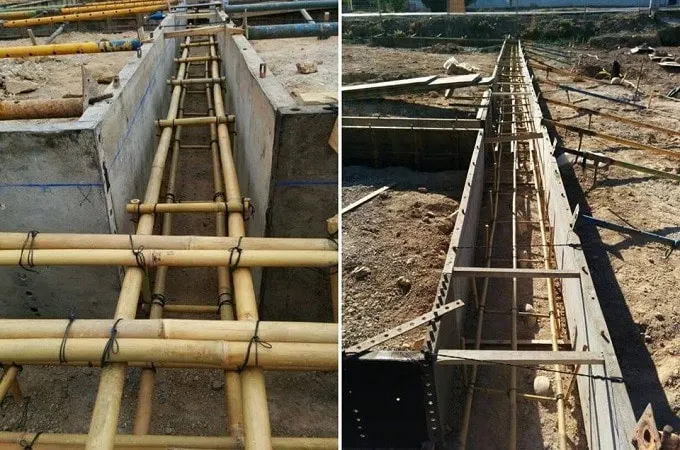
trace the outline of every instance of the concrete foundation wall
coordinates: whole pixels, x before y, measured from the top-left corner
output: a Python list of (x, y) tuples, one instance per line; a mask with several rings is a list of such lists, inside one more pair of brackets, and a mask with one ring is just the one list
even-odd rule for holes
[[(0, 230), (85, 233), (130, 232), (129, 221), (123, 209), (128, 200), (143, 193), (155, 145), (155, 129), (152, 123), (167, 107), (168, 89), (164, 82), (173, 66), (174, 43), (158, 36), (154, 43), (143, 45), (143, 57), (125, 66), (120, 74), (121, 84), (118, 89), (107, 88), (114, 94), (112, 98), (87, 109), (79, 120), (42, 122), (32, 121), (0, 121)], [(17, 267), (0, 267), (0, 310), (5, 318), (33, 317), (50, 318), (65, 318), (73, 311), (79, 318), (110, 317), (114, 311), (120, 284), (120, 269), (116, 267), (39, 267), (35, 273)]]
[[(235, 124), (234, 155), (242, 195), (252, 198), (256, 214), (248, 223), (248, 236), (297, 237), (326, 237), (326, 219), (337, 213), (337, 154), (326, 144), (338, 112), (320, 107), (298, 107), (291, 95), (273, 75), (269, 74), (264, 78), (259, 77), (260, 64), (264, 63), (244, 36), (219, 36), (222, 59), (226, 75), (226, 111), (236, 116)], [(265, 269), (252, 271), (262, 306), (261, 316), (269, 320), (332, 320), (328, 274), (308, 269)]]

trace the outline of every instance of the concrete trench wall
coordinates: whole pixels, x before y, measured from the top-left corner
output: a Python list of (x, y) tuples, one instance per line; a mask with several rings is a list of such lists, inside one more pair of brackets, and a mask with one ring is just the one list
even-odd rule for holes
[[(328, 145), (327, 141), (337, 116), (337, 109), (321, 106), (298, 106), (290, 94), (276, 78), (269, 73), (264, 78), (260, 78), (260, 65), (264, 63), (252, 46), (243, 36), (219, 36), (219, 46), (226, 76), (226, 112), (235, 114), (234, 156), (242, 195), (251, 198), (255, 209), (255, 217), (248, 222), (248, 236), (291, 237), (327, 237), (326, 220), (337, 213), (337, 155)], [(332, 321), (329, 280), (323, 272), (307, 269), (269, 269), (252, 271), (262, 306), (261, 316), (271, 320)]]
[[(87, 109), (81, 118), (71, 121), (10, 121), (0, 122), (0, 231), (26, 231), (91, 233), (132, 232), (124, 207), (128, 200), (143, 195), (156, 143), (154, 120), (165, 114), (168, 102), (166, 80), (174, 69), (173, 57), (177, 47), (172, 40), (164, 40), (161, 33), (155, 33), (155, 42), (143, 45), (141, 58), (135, 58), (121, 70), (119, 88), (108, 87), (106, 91), (115, 94), (112, 98)], [(37, 317), (46, 318), (64, 318), (74, 311), (79, 318), (111, 317), (114, 311), (119, 289), (121, 270), (116, 267), (39, 267), (35, 273), (17, 267), (0, 267), (0, 310), (5, 318)], [(170, 16), (162, 22), (168, 26), (175, 20)]]

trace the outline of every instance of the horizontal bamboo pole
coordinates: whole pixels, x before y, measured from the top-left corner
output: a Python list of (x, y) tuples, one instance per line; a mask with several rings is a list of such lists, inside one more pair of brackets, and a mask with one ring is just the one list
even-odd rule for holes
[(134, 51), (140, 48), (142, 44), (138, 39), (122, 39), (120, 40), (73, 43), (8, 47), (0, 47), (0, 58), (30, 57), (37, 56), (63, 55), (89, 53), (99, 53), (125, 51)]
[(175, 86), (180, 85), (184, 86), (187, 85), (199, 84), (216, 83), (220, 83), (225, 81), (226, 77), (216, 78), (206, 77), (208, 78), (194, 78), (178, 80), (176, 79), (171, 79), (167, 80), (167, 84)]
[(219, 123), (225, 124), (234, 122), (235, 118), (232, 114), (227, 116), (217, 116), (195, 117), (176, 119), (160, 119), (155, 122), (160, 127), (189, 126), (198, 126)]
[(192, 314), (218, 314), (219, 306), (205, 305), (174, 304), (165, 304), (163, 308), (164, 313)]
[(131, 8), (124, 8), (111, 10), (51, 16), (5, 21), (3, 27), (8, 28), (27, 27), (67, 22), (89, 21), (96, 20), (104, 20), (108, 18), (113, 18), (146, 13), (167, 9), (167, 3), (158, 6), (157, 5)]
[(167, 9), (167, 3), (156, 0), (150, 1), (140, 1), (123, 4), (118, 3), (110, 4), (91, 4), (84, 6), (65, 7), (58, 10), (62, 14), (72, 14), (102, 11), (120, 9), (122, 7), (127, 8), (150, 7), (155, 6), (158, 10), (163, 9)]
[[(81, 250), (66, 249), (62, 250), (30, 250), (32, 264), (36, 266), (138, 266), (138, 262), (143, 256), (145, 268), (152, 268), (160, 266), (179, 267), (218, 267), (222, 266), (255, 267), (324, 267), (337, 265), (338, 255), (336, 251), (319, 251), (243, 250), (239, 252), (227, 250), (134, 250), (121, 250), (99, 249)], [(13, 250), (0, 250), (0, 266), (9, 266), (18, 265), (20, 258), (26, 264), (29, 251)]]
[[(135, 203), (130, 203), (125, 206), (128, 213), (138, 213), (142, 214), (157, 213), (201, 213), (232, 212), (240, 212), (244, 211), (244, 202), (237, 200), (233, 200), (226, 202), (190, 202), (168, 203), (147, 204)], [(246, 201), (246, 210), (248, 209), (248, 205)]]
[[(242, 445), (237, 437), (217, 436), (183, 436), (161, 435), (129, 435), (117, 434), (114, 438), (115, 449), (128, 449), (165, 450), (169, 448), (180, 449), (241, 449)], [(331, 449), (338, 449), (337, 438), (316, 438), (272, 437), (273, 448), (278, 450)], [(83, 448), (87, 439), (87, 434), (68, 434), (42, 433), (32, 448), (36, 450), (49, 449), (78, 449)], [(36, 433), (18, 432), (0, 432), (0, 449), (17, 449), (21, 440), (31, 441)]]
[[(193, 320), (177, 319), (136, 319), (120, 321), (116, 328), (118, 338), (151, 339), (219, 340), (248, 342), (254, 334), (255, 323), (246, 321)], [(257, 333), (263, 341), (285, 342), (338, 343), (338, 326), (334, 323), (261, 321)], [(16, 339), (63, 338), (69, 319), (0, 319), (0, 339)], [(86, 319), (78, 319), (72, 322), (67, 338), (109, 338), (114, 320)]]
[[(249, 342), (195, 340), (137, 339), (116, 339), (118, 352), (110, 352), (107, 362), (120, 363), (135, 361), (208, 365), (213, 365), (228, 370), (237, 370), (246, 360)], [(45, 338), (43, 339), (0, 339), (0, 361), (16, 362), (18, 364), (29, 364), (49, 362), (53, 364), (59, 364), (60, 350), (63, 342), (67, 361), (100, 361), (109, 338), (91, 338), (63, 339)], [(247, 360), (246, 367), (259, 367), (266, 370), (337, 370), (338, 344), (289, 343), (271, 342), (266, 345), (254, 343), (250, 346), (250, 356)]]
[[(32, 249), (130, 249), (130, 240), (128, 235), (103, 234), (41, 233), (33, 239)], [(147, 249), (190, 250), (226, 250), (238, 245), (239, 237), (187, 236), (134, 235), (133, 240), (135, 247), (142, 246)], [(326, 239), (302, 238), (267, 238), (245, 237), (240, 242), (240, 247), (246, 250), (337, 250), (337, 245), (332, 240)], [(27, 233), (0, 232), (0, 249), (21, 249), (26, 239)]]
[(630, 148), (643, 150), (676, 158), (680, 158), (680, 152), (652, 146), (596, 131), (547, 119), (543, 119), (544, 123), (560, 128), (580, 134), (599, 138), (626, 146)]
[(220, 61), (220, 57), (214, 58), (211, 56), (195, 56), (193, 57), (179, 58), (175, 58), (174, 61), (176, 63), (188, 63), (199, 62), (212, 61), (216, 59)]
[(189, 36), (211, 36), (219, 33), (224, 32), (230, 35), (237, 34), (244, 34), (245, 30), (241, 28), (237, 28), (224, 25), (218, 25), (216, 26), (210, 26), (180, 30), (164, 31), (164, 38), (168, 39)]

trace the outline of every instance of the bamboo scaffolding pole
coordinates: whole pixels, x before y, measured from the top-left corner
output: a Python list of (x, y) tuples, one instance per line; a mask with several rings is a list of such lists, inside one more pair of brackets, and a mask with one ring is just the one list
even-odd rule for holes
[(64, 14), (73, 14), (93, 12), (112, 10), (121, 9), (121, 7), (127, 8), (150, 7), (155, 7), (159, 10), (167, 9), (167, 2), (160, 2), (156, 0), (150, 1), (140, 1), (123, 4), (117, 3), (103, 5), (98, 4), (83, 6), (65, 7), (58, 10), (59, 13)]
[[(513, 178), (512, 207), (511, 206), (512, 226), (512, 265), (513, 269), (517, 269), (517, 204), (517, 174), (519, 167), (518, 150), (519, 152), (519, 144), (517, 140), (513, 140), (509, 143), (513, 157), (512, 168)], [(511, 367), (510, 372), (510, 386), (509, 390), (510, 412), (510, 433), (509, 446), (510, 450), (515, 450), (517, 446), (517, 367)], [(511, 329), (511, 346), (512, 350), (518, 350), (517, 341), (518, 334), (517, 325), (517, 310), (518, 306), (517, 301), (518, 290), (517, 277), (512, 277)], [(516, 121), (522, 119), (521, 112), (524, 106), (517, 107), (517, 99), (513, 94), (511, 105), (512, 110), (511, 115), (513, 121), (510, 125), (512, 135), (518, 135)], [(517, 72), (516, 61), (512, 62), (510, 68), (511, 72)], [(521, 88), (517, 86), (510, 87), (511, 95)], [(516, 60), (516, 46), (511, 47), (511, 54), (514, 54)]]
[[(185, 85), (201, 84), (222, 83), (227, 79), (224, 77), (216, 78), (208, 77), (207, 76), (203, 78), (193, 78), (188, 80), (184, 80), (170, 79), (166, 81), (166, 83), (173, 86), (178, 84)], [(190, 93), (202, 93), (202, 91), (193, 91)], [(214, 123), (213, 121), (209, 123)]]
[[(32, 249), (130, 249), (130, 241), (128, 235), (97, 234), (41, 233), (34, 238), (32, 245)], [(133, 239), (136, 246), (142, 246), (146, 249), (187, 250), (227, 250), (237, 246), (239, 242), (239, 237), (183, 236), (135, 235)], [(243, 237), (240, 247), (245, 250), (317, 250), (321, 251), (332, 250), (337, 250), (337, 245), (329, 239), (293, 238), (269, 238)], [(21, 249), (26, 239), (26, 233), (0, 233), (0, 249)]]
[(218, 307), (213, 305), (198, 305), (176, 304), (170, 304), (164, 306), (164, 313), (194, 314), (217, 314), (218, 310)]
[[(532, 174), (534, 182), (535, 194), (538, 207), (539, 222), (541, 237), (541, 246), (543, 254), (543, 263), (545, 269), (550, 269), (550, 253), (543, 211), (544, 209), (544, 203), (541, 194), (541, 185), (539, 182), (539, 177), (543, 173), (536, 166), (539, 156), (536, 148), (532, 143), (530, 149), (530, 164), (532, 168)], [(553, 366), (556, 371), (554, 375), (555, 383), (555, 397), (557, 413), (559, 450), (566, 450), (567, 446), (565, 407), (565, 397), (563, 393), (562, 375), (558, 372), (562, 369), (558, 364)], [(551, 335), (551, 347), (553, 351), (559, 351), (559, 327), (557, 321), (557, 307), (553, 289), (552, 280), (546, 278), (546, 284), (548, 295), (549, 319)], [(534, 124), (528, 125), (533, 128)], [(534, 160), (534, 153), (536, 157)]]
[(8, 20), (1, 25), (6, 28), (28, 27), (35, 26), (68, 22), (89, 21), (103, 20), (109, 18), (118, 18), (133, 15), (153, 12), (167, 9), (167, 3), (157, 5), (137, 7), (133, 8), (123, 8), (111, 10), (89, 12), (32, 18), (26, 19)]
[[(134, 339), (203, 340), (225, 340), (247, 342), (253, 337), (255, 324), (249, 322), (206, 320), (149, 318), (119, 321), (117, 328), (119, 338)], [(261, 321), (257, 333), (264, 341), (286, 342), (337, 343), (338, 324), (332, 323)], [(70, 321), (66, 319), (0, 319), (0, 339), (16, 339), (63, 338), (66, 327)], [(69, 329), (68, 339), (91, 338), (108, 338), (115, 320), (89, 319), (74, 320)]]
[[(140, 376), (140, 381), (133, 432), (136, 435), (144, 435), (150, 432), (155, 376), (156, 371), (152, 369), (143, 369)], [(155, 277), (149, 310), (149, 319), (160, 319), (163, 313), (168, 267), (163, 265), (156, 270)], [(176, 197), (176, 183), (179, 164), (180, 143), (182, 132), (182, 126), (175, 127), (175, 138), (173, 142), (165, 199), (167, 203), (173, 202)], [(172, 228), (172, 214), (164, 214), (161, 231), (161, 235), (170, 235)], [(182, 118), (187, 89), (182, 89), (180, 96), (178, 117)], [(187, 75), (190, 69), (190, 64), (187, 64), (186, 69)], [(159, 303), (156, 299), (161, 299)]]
[[(163, 266), (180, 267), (196, 267), (237, 265), (241, 267), (326, 267), (336, 265), (338, 260), (337, 251), (263, 250), (244, 250), (239, 253), (228, 250), (142, 250), (92, 249), (88, 250), (74, 249), (64, 249), (60, 250), (31, 250), (32, 264), (36, 266), (52, 265), (71, 266), (138, 266), (137, 255), (143, 255), (147, 269)], [(20, 260), (25, 261), (29, 252), (18, 250), (0, 250), (0, 266), (15, 266)]]
[[(338, 369), (337, 344), (326, 344), (270, 342), (268, 346), (259, 346), (256, 357), (253, 350), (250, 358), (246, 358), (249, 348), (249, 342), (166, 339), (149, 339), (117, 338), (117, 352), (108, 354), (108, 359), (111, 363), (137, 361), (166, 363), (207, 364), (230, 370), (237, 370), (245, 362), (247, 367), (257, 367), (272, 370), (315, 370), (332, 371)], [(59, 364), (60, 349), (63, 343), (69, 361), (91, 361), (101, 359), (109, 338), (82, 338), (66, 339), (42, 338), (40, 339), (8, 339), (0, 340), (0, 361), (15, 361), (19, 364), (32, 364), (36, 362)]]
[[(211, 56), (189, 56), (191, 57), (183, 58), (175, 58), (174, 61), (176, 63), (180, 63), (185, 62), (189, 63), (194, 62), (199, 62), (212, 61), (214, 58)], [(220, 59), (218, 56), (217, 58), (218, 62)], [(208, 78), (208, 75), (206, 75), (206, 78)]]
[[(98, 391), (92, 415), (88, 437), (86, 443), (86, 450), (105, 450), (113, 448), (116, 433), (125, 378), (126, 364), (111, 364), (102, 369)], [(126, 272), (123, 280), (114, 318), (131, 319), (135, 317), (140, 294), (145, 275), (144, 271), (138, 267), (130, 267)], [(173, 134), (171, 127), (162, 130), (154, 157), (144, 198), (147, 203), (155, 202), (159, 196), (166, 161)], [(137, 234), (145, 235), (152, 234), (155, 219), (153, 214), (145, 214), (140, 216), (137, 229)], [(167, 119), (173, 119), (177, 117), (182, 88), (178, 86), (173, 88), (167, 115)], [(178, 68), (177, 79), (183, 79), (186, 72), (186, 64), (181, 64)], [(182, 54), (185, 58), (188, 54), (188, 50), (184, 49)], [(190, 39), (186, 38), (184, 43), (190, 43)]]
[[(241, 374), (241, 379), (243, 410), (244, 443), (247, 450), (265, 450), (272, 449), (270, 421), (263, 372), (258, 368), (245, 368)], [(238, 320), (259, 321), (258, 307), (255, 295), (251, 271), (247, 268), (235, 268), (232, 272), (236, 316)], [(229, 133), (227, 125), (221, 123), (216, 126), (219, 150), (224, 182), (225, 201), (238, 200), (242, 198), (232, 152)], [(229, 212), (228, 217), (227, 228), (229, 236), (240, 237), (246, 234), (244, 218), (242, 214), (237, 212)], [(217, 84), (212, 85), (214, 107), (216, 116), (221, 116), (225, 115), (221, 86)], [(218, 61), (211, 61), (211, 74), (213, 78), (219, 78), (221, 74)], [(209, 46), (210, 55), (216, 58), (217, 54), (215, 46)], [(214, 37), (210, 37), (209, 41), (214, 42)]]
[(20, 389), (17, 378), (19, 372), (19, 368), (15, 365), (10, 365), (5, 367), (3, 376), (0, 380), (0, 404), (7, 394), (11, 389), (13, 397), (18, 401), (23, 397)]
[[(241, 376), (232, 372), (225, 371), (225, 402), (227, 413), (228, 433), (242, 440), (244, 432), (243, 425), (243, 410)], [(222, 321), (235, 321), (235, 314), (233, 300), (232, 280), (226, 267), (217, 267), (218, 290), (217, 295), (219, 316)], [(214, 199), (216, 203), (226, 201), (219, 149), (217, 142), (217, 128), (215, 124), (210, 124), (210, 140), (211, 160), (213, 171), (213, 186), (216, 193)], [(217, 212), (215, 218), (216, 228), (215, 232), (218, 237), (228, 236), (225, 213)], [(208, 114), (214, 114), (211, 86), (206, 84), (205, 88), (206, 102), (208, 109)], [(211, 72), (210, 64), (206, 61), (204, 76), (208, 78)], [(214, 49), (214, 44), (209, 47)]]
[(238, 202), (233, 201), (229, 203), (220, 201), (216, 202), (202, 202), (160, 203), (152, 204), (130, 203), (125, 206), (128, 213), (143, 213), (147, 214), (152, 213), (206, 213), (235, 212), (241, 212), (248, 209), (249, 199)]
[(90, 53), (100, 53), (124, 51), (135, 51), (141, 47), (141, 42), (137, 39), (122, 39), (120, 40), (72, 43), (7, 47), (0, 47), (0, 58), (7, 58), (26, 57), (41, 56), (64, 55)]
[[(237, 438), (221, 436), (191, 436), (147, 435), (141, 436), (133, 435), (116, 435), (114, 439), (114, 448), (121, 449), (168, 450), (168, 448), (217, 449), (241, 449), (242, 445)], [(32, 448), (36, 450), (51, 449), (79, 449), (84, 447), (87, 438), (87, 434), (68, 434), (42, 433)], [(274, 449), (288, 450), (305, 449), (337, 449), (338, 444), (336, 438), (317, 438), (273, 437), (272, 442)], [(18, 432), (0, 432), (0, 450), (16, 450), (21, 440), (31, 441), (36, 433)]]
[[(200, 117), (193, 117), (178, 119), (157, 120), (156, 123), (159, 127), (192, 126), (201, 126), (216, 123), (226, 124), (234, 122), (234, 116), (229, 115), (229, 116), (223, 114), (218, 116)], [(185, 83), (179, 82), (180, 85), (193, 84), (191, 83)], [(170, 83), (174, 86), (177, 83)]]

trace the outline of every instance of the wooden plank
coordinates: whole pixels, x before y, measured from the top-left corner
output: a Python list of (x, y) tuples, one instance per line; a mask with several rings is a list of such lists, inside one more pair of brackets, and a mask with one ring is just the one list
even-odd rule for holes
[(638, 127), (645, 128), (666, 133), (671, 135), (680, 136), (680, 131), (667, 128), (639, 121), (593, 109), (579, 106), (549, 98), (544, 97), (544, 99), (547, 103), (572, 109), (583, 114), (591, 114), (610, 119), (616, 121), (630, 124)]
[(504, 143), (508, 142), (528, 140), (537, 139), (543, 138), (543, 134), (539, 132), (528, 132), (524, 133), (518, 133), (514, 135), (503, 136), (493, 137), (488, 137), (484, 138), (485, 144), (496, 143)]
[(570, 131), (585, 135), (599, 138), (624, 145), (634, 149), (644, 150), (676, 158), (680, 158), (680, 152), (660, 148), (625, 139), (577, 126), (570, 125), (544, 118), (543, 122), (550, 125)]
[(167, 39), (189, 36), (208, 36), (223, 32), (231, 35), (236, 34), (244, 34), (244, 30), (240, 28), (236, 28), (223, 25), (216, 26), (213, 26), (179, 30), (164, 31), (164, 38)]
[(300, 103), (304, 105), (337, 104), (338, 102), (338, 98), (337, 91), (315, 92), (301, 92), (297, 90), (293, 90), (292, 94), (298, 101)]
[(437, 364), (456, 365), (483, 364), (495, 364), (493, 363), (520, 365), (552, 365), (556, 364), (569, 365), (601, 365), (605, 362), (602, 354), (597, 352), (577, 351), (523, 351), (501, 350), (439, 350)]
[(372, 199), (381, 193), (385, 191), (394, 186), (394, 182), (393, 184), (381, 187), (381, 188), (365, 196), (342, 209), (341, 214), (344, 214), (354, 209), (364, 203)]
[(477, 74), (470, 74), (466, 75), (460, 75), (452, 76), (440, 77), (435, 80), (430, 82), (428, 86), (434, 88), (438, 89), (445, 88), (454, 89), (460, 87), (465, 87), (477, 84), (477, 82), (481, 80), (481, 75)]
[(428, 84), (436, 79), (436, 75), (429, 76), (405, 79), (393, 81), (382, 82), (348, 86), (342, 88), (343, 95), (347, 93), (351, 93), (369, 90), (375, 90), (384, 88), (389, 89), (406, 86), (409, 87)]
[(477, 277), (500, 278), (548, 278), (552, 279), (561, 278), (580, 278), (581, 272), (576, 270), (541, 269), (519, 268), (474, 267), (453, 267), (452, 277)]
[(452, 129), (467, 128), (479, 128), (483, 126), (482, 120), (472, 119), (446, 119), (424, 118), (398, 117), (373, 117), (351, 116), (343, 116), (343, 128), (356, 126), (361, 127), (379, 127), (432, 128)]

